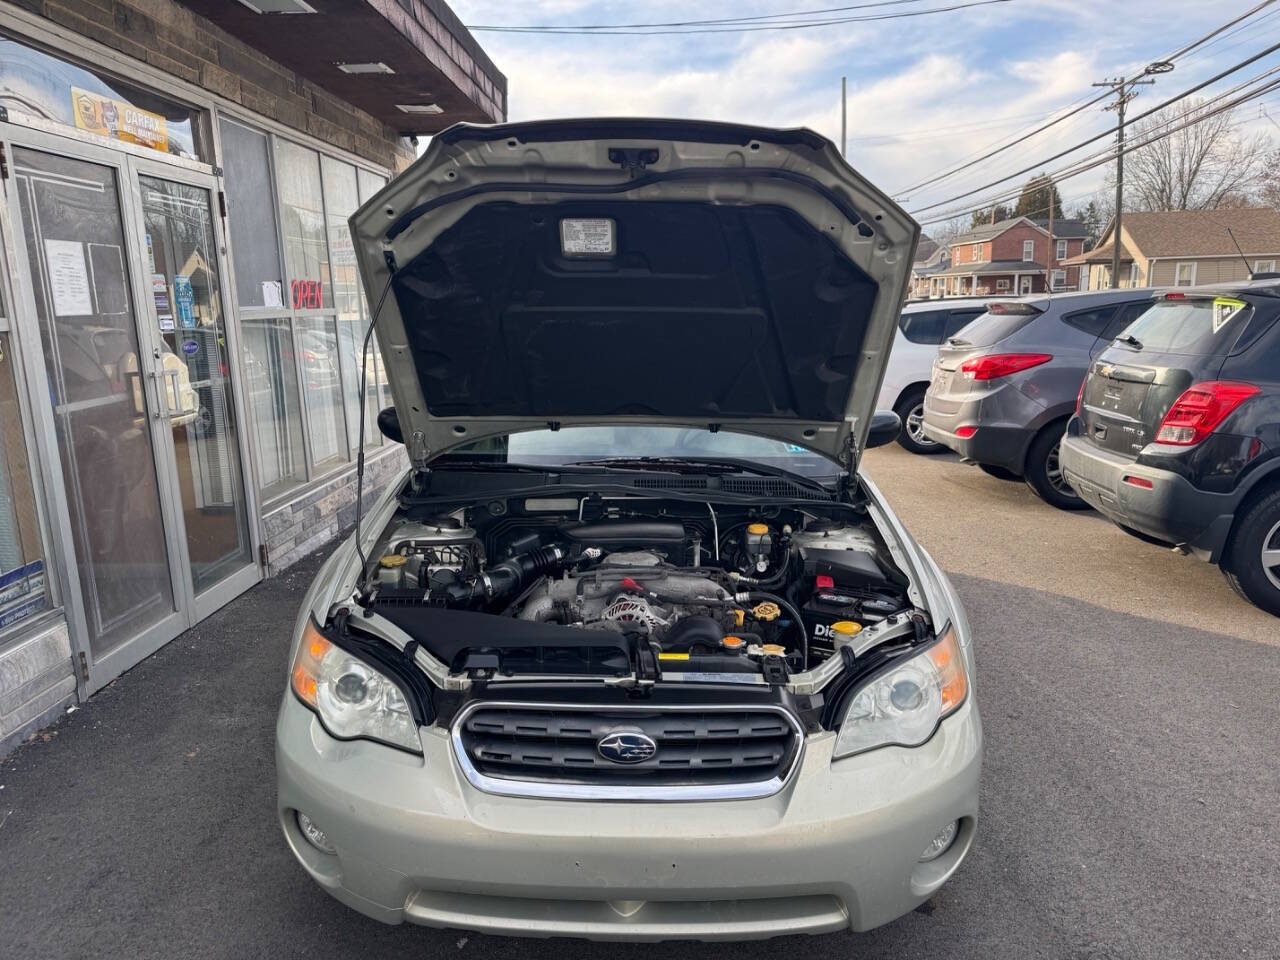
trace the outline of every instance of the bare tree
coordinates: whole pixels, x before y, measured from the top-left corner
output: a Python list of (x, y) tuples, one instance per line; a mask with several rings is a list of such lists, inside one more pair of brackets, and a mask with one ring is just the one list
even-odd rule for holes
[[(1194, 123), (1130, 152), (1125, 159), (1125, 209), (1150, 211), (1177, 210), (1203, 210), (1243, 206), (1255, 201), (1268, 169), (1268, 156), (1272, 145), (1269, 135), (1236, 133), (1232, 110), (1216, 113), (1200, 99), (1185, 109), (1169, 108), (1133, 125), (1128, 136), (1137, 143), (1193, 119)], [(1108, 176), (1114, 185), (1114, 172)]]

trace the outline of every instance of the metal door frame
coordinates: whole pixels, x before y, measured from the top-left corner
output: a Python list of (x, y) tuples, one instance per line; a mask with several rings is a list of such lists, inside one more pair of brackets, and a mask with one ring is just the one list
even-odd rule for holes
[[(52, 541), (47, 547), (69, 628), (79, 696), (87, 697), (263, 578), (258, 558), (261, 540), (254, 466), (243, 404), (238, 331), (228, 291), (230, 282), (224, 224), (214, 209), (221, 188), (210, 167), (187, 160), (172, 162), (141, 155), (141, 148), (107, 146), (97, 141), (0, 121), (0, 144), (11, 168), (15, 165), (13, 147), (49, 153), (110, 168), (115, 172), (116, 196), (124, 237), (127, 275), (139, 349), (138, 363), (151, 438), (153, 460), (175, 611), (96, 660), (90, 648), (86, 609), (79, 578), (69, 499), (57, 441), (57, 424), (52, 404), (38, 400), (50, 396), (33, 284), (38, 273), (32, 271), (17, 189), (10, 189), (13, 177), (4, 181), (5, 200), (0, 205), (4, 234), (12, 240), (10, 253), (11, 323), (31, 400), (30, 410), (45, 502), (49, 505), (48, 531)], [(153, 347), (161, 341), (152, 322), (154, 306), (142, 260), (145, 232), (139, 174), (195, 186), (208, 191), (227, 341), (228, 369), (240, 461), (240, 470), (251, 555), (245, 567), (197, 595), (193, 593), (171, 426), (163, 414)]]
[[(130, 173), (127, 185), (135, 211), (136, 244), (139, 251), (145, 247), (145, 222), (140, 181), (142, 176), (183, 184), (205, 191), (208, 200), (224, 325), (231, 404), (230, 412), (235, 419), (240, 478), (249, 542), (249, 556), (243, 568), (197, 594), (194, 589), (184, 527), (181, 544), (184, 597), (194, 625), (261, 580), (262, 571), (258, 561), (259, 543), (258, 506), (251, 465), (247, 424), (240, 386), (242, 382), (236, 360), (240, 355), (240, 347), (229, 290), (230, 279), (224, 225), (219, 213), (220, 182), (212, 173), (203, 173), (145, 157), (130, 156), (127, 164)], [(167, 481), (172, 484), (173, 500), (181, 516), (181, 499), (172, 431), (165, 418), (165, 440), (169, 465)], [(153, 346), (160, 343), (158, 326), (147, 323)], [(154, 320), (154, 304), (148, 293), (144, 316)], [(133, 265), (139, 274), (146, 274), (140, 256)], [(148, 275), (145, 289), (150, 292), (150, 279)]]

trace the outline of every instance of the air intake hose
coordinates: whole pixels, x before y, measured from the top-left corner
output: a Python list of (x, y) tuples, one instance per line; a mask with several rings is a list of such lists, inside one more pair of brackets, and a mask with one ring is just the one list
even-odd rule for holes
[(510, 558), (464, 580), (450, 584), (442, 591), (449, 606), (462, 606), (491, 601), (509, 596), (517, 592), (536, 577), (558, 571), (568, 564), (568, 553), (557, 544), (537, 548)]

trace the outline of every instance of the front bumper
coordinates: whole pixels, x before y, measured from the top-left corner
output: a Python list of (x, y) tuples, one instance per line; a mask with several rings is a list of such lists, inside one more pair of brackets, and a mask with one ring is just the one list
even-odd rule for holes
[[(741, 939), (875, 927), (902, 915), (928, 898), (956, 870), (971, 845), (977, 813), (982, 747), (980, 719), (973, 697), (943, 723), (930, 741), (915, 749), (888, 747), (832, 763), (833, 733), (810, 735), (800, 768), (780, 793), (763, 800), (671, 803), (547, 801), (481, 793), (463, 778), (445, 731), (422, 727), (423, 758), (362, 741), (341, 742), (328, 737), (313, 714), (286, 693), (277, 724), (278, 810), (287, 842), (312, 877), (339, 900), (375, 919), (525, 936), (569, 936), (620, 940)], [(918, 864), (917, 856), (941, 828), (958, 818), (962, 828), (952, 847), (936, 861)], [(302, 837), (294, 815), (301, 809), (328, 835), (338, 854), (321, 854)]]
[[(1198, 489), (1182, 476), (1171, 471), (1141, 464), (1116, 453), (1101, 449), (1084, 438), (1069, 432), (1060, 446), (1060, 461), (1066, 480), (1088, 504), (1114, 522), (1170, 544), (1182, 545), (1203, 559), (1215, 562), (1219, 560), (1229, 534), (1238, 500), (1237, 495), (1212, 493)], [(1140, 478), (1151, 483), (1150, 489), (1124, 482), (1126, 476)]]

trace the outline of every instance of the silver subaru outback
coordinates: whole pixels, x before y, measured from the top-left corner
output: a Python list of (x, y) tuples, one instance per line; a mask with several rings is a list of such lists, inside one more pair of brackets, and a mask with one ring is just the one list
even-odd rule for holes
[(409, 466), (322, 567), (298, 615), (277, 729), (278, 815), (287, 842), (303, 868), (338, 900), (375, 919), (507, 934), (629, 940), (750, 938), (876, 927), (920, 905), (960, 867), (975, 837), (982, 745), (970, 627), (949, 581), (859, 470), (865, 449), (896, 437), (897, 417), (874, 412), (919, 228), (813, 132), (687, 121), (586, 120), (453, 127), (351, 219), (358, 261), (395, 402), (377, 418), (383, 433), (405, 445)]

